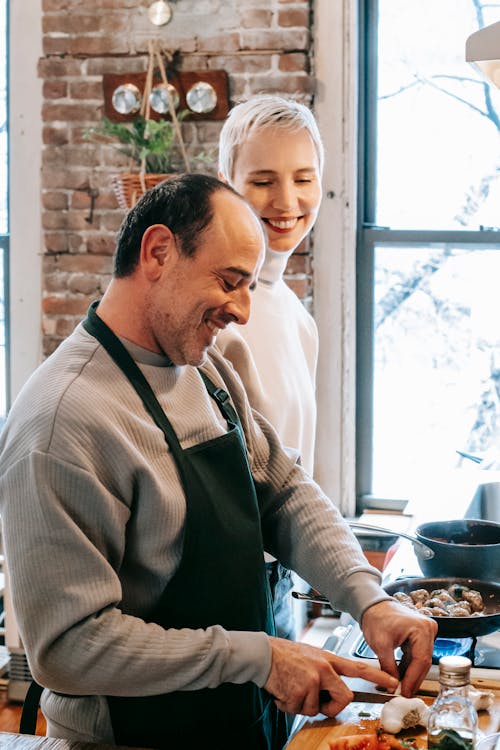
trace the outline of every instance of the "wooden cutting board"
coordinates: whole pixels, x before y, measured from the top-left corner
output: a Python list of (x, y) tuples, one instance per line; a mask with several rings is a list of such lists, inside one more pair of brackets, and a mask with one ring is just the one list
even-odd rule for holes
[[(353, 702), (334, 719), (321, 716), (301, 719), (290, 741), (286, 746), (286, 750), (329, 750), (328, 740), (344, 736), (368, 734), (376, 733), (379, 727), (379, 719), (382, 708), (382, 704), (360, 703)], [(494, 690), (492, 685), (485, 686), (481, 684), (481, 689), (492, 690), (496, 696), (495, 704), (487, 711), (479, 711), (479, 728), (485, 735), (498, 731), (500, 727), (500, 689), (496, 683)], [(419, 727), (404, 731), (397, 735), (400, 740), (415, 738), (417, 748), (424, 750), (428, 746), (425, 728)], [(419, 695), (428, 705), (432, 704), (438, 689), (438, 684), (426, 681), (422, 687), (432, 695)]]

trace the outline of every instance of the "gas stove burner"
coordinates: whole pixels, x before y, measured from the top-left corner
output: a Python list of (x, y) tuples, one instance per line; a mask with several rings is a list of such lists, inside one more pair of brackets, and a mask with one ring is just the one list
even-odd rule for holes
[[(438, 680), (439, 676), (438, 662), (440, 657), (446, 655), (464, 655), (472, 660), (471, 677), (475, 679), (500, 680), (500, 630), (493, 633), (475, 638), (471, 636), (460, 638), (440, 637), (436, 639), (432, 665), (427, 675), (428, 680)], [(339, 624), (325, 642), (324, 648), (338, 655), (352, 659), (363, 661), (367, 659), (377, 662), (376, 656), (365, 640), (358, 624), (349, 614), (342, 613)], [(395, 661), (400, 661), (403, 652), (398, 647), (395, 651)]]
[[(471, 659), (472, 664), (478, 663), (475, 657), (476, 638), (468, 637), (470, 638), (436, 638), (434, 646), (432, 664), (438, 664), (441, 656), (466, 656)], [(354, 651), (355, 656), (363, 658), (376, 659), (376, 656), (373, 651), (363, 638), (361, 637)], [(402, 651), (398, 648), (395, 652), (395, 656), (396, 660), (400, 660), (402, 656)]]
[(467, 656), (474, 664), (474, 655), (476, 640), (475, 638), (436, 638), (434, 645), (433, 656), (433, 663), (437, 664), (442, 656)]

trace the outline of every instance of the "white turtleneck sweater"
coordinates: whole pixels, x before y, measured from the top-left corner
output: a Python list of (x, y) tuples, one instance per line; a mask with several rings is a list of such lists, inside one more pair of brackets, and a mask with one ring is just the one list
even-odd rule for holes
[(251, 406), (266, 417), (275, 428), (284, 444), (300, 451), (302, 465), (312, 476), (316, 419), (315, 380), (318, 351), (318, 334), (315, 321), (282, 278), (289, 258), (293, 251), (289, 253), (278, 252), (268, 249), (256, 289), (253, 294), (250, 321), (244, 326), (232, 325), (220, 332), (217, 338), (217, 345), (225, 356), (234, 366), (245, 386)]

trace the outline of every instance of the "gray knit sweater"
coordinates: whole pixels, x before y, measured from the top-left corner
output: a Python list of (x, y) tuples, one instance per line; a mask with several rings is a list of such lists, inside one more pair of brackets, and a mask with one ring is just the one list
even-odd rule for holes
[[(166, 448), (164, 437), (145, 410), (139, 397), (99, 343), (80, 326), (30, 378), (12, 408), (0, 442), (0, 509), (15, 612), (32, 674), (46, 688), (42, 706), (52, 735), (90, 741), (113, 742), (105, 695), (132, 696), (216, 686), (221, 683), (252, 681), (262, 687), (272, 664), (270, 646), (266, 633), (228, 632), (219, 626), (196, 630), (166, 630), (142, 618), (152, 610), (180, 562), (186, 504), (173, 460)], [(358, 618), (368, 606), (387, 597), (379, 585), (379, 573), (369, 565), (339, 512), (297, 463), (297, 457), (282, 448), (274, 430), (259, 414), (251, 411), (239, 377), (214, 347), (204, 368), (213, 381), (228, 390), (242, 421), (253, 476), (260, 489), (262, 525), (266, 549), (331, 599), (333, 604)], [(195, 368), (170, 366), (162, 356), (129, 346), (170, 420), (184, 448), (221, 435), (227, 427)], [(76, 696), (63, 698), (52, 691)]]

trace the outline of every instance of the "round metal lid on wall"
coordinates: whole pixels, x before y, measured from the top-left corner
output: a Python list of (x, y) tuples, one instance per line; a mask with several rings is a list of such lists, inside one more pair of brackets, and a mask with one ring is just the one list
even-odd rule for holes
[(186, 95), (186, 101), (189, 108), (194, 112), (201, 114), (209, 113), (214, 110), (217, 105), (217, 94), (214, 88), (209, 82), (199, 81), (190, 88)]
[(119, 86), (113, 91), (112, 98), (112, 107), (119, 113), (125, 115), (137, 113), (140, 109), (141, 103), (141, 93), (138, 87), (131, 83), (126, 83)]
[(179, 105), (180, 99), (177, 89), (170, 83), (166, 85), (162, 83), (156, 85), (152, 88), (149, 101), (152, 109), (159, 114), (165, 114), (169, 112), (169, 97), (171, 98), (174, 108), (177, 109)]

